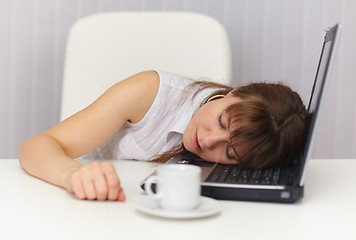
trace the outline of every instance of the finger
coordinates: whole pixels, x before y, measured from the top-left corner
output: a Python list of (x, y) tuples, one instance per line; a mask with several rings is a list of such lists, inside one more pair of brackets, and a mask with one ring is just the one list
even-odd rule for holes
[(102, 168), (104, 175), (105, 176), (108, 189), (108, 193), (107, 198), (110, 200), (118, 200), (119, 196), (120, 186), (120, 182), (116, 172), (114, 168), (111, 163), (105, 162), (102, 164)]
[(83, 183), (84, 186), (83, 186), (86, 198), (87, 199), (91, 200), (95, 200), (97, 197), (97, 196), (94, 183), (92, 182), (94, 181), (86, 181), (84, 182)]
[(78, 173), (76, 171), (74, 174), (73, 172), (69, 179), (69, 181), (67, 187), (67, 191), (73, 194), (79, 199), (85, 199), (85, 193), (83, 187), (82, 182), (80, 178)]
[(122, 188), (120, 188), (119, 193), (118, 200), (122, 202), (124, 202), (126, 199), (126, 197)]
[(86, 198), (86, 195), (84, 190), (83, 185), (81, 181), (74, 183), (73, 186), (73, 192), (74, 194), (77, 198), (82, 200)]
[(84, 168), (82, 172), (82, 177), (81, 175), (82, 181), (82, 182), (86, 198), (90, 200), (93, 200), (97, 198), (97, 195), (94, 183), (93, 176), (92, 177), (91, 172), (88, 168)]
[(100, 166), (99, 164), (98, 168), (92, 169), (93, 170), (92, 174), (94, 177), (94, 185), (96, 193), (96, 199), (99, 200), (105, 200), (107, 199), (108, 191), (108, 187), (106, 181), (106, 179), (102, 170), (101, 168), (100, 170)]

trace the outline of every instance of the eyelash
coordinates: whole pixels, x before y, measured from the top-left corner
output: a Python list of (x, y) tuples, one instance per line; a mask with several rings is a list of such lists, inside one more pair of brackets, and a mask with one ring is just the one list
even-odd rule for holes
[(226, 149), (226, 157), (231, 160), (234, 160), (234, 158), (229, 155), (228, 150), (228, 146)]
[(225, 127), (222, 122), (222, 115), (221, 113), (218, 117), (218, 123), (221, 128), (225, 129)]
[[(218, 122), (219, 126), (223, 129), (226, 129), (222, 122), (222, 115), (221, 113), (218, 117)], [(231, 160), (234, 159), (234, 158), (229, 155), (228, 151), (228, 147), (226, 147), (226, 149), (225, 154), (227, 158)]]

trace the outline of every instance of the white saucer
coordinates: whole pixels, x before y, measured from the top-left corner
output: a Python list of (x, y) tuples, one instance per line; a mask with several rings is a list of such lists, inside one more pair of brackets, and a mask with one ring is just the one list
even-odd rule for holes
[(220, 212), (220, 206), (217, 200), (207, 197), (202, 196), (200, 200), (199, 206), (195, 209), (191, 211), (183, 212), (176, 212), (168, 211), (161, 209), (158, 205), (157, 200), (153, 199), (153, 198), (146, 195), (142, 195), (137, 204), (136, 209), (147, 214), (160, 217), (179, 219), (185, 219), (200, 218), (210, 216), (216, 214)]

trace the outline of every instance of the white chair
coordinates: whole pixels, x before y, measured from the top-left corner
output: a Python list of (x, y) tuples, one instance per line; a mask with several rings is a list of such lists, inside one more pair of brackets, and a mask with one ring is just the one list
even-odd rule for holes
[(206, 77), (213, 81), (231, 85), (231, 55), (229, 39), (223, 26), (212, 18), (204, 15), (184, 12), (118, 12), (92, 15), (79, 20), (71, 28), (67, 44), (60, 119), (64, 119), (89, 105), (113, 84), (132, 75), (142, 71), (154, 69), (171, 72), (196, 79)]

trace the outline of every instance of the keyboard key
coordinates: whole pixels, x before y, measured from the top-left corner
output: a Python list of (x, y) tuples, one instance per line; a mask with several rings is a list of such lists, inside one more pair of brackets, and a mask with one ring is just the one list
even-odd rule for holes
[(208, 181), (213, 182), (237, 183), (242, 184), (278, 184), (280, 176), (280, 168), (271, 168), (259, 170), (255, 170), (243, 169), (237, 165), (224, 165), (220, 164), (216, 166), (216, 167), (213, 173), (209, 176)]

